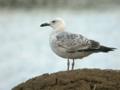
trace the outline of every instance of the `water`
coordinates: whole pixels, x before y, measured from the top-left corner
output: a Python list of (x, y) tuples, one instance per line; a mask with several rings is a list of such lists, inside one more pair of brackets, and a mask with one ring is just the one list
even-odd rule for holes
[(1, 10), (0, 13), (0, 90), (9, 90), (16, 85), (26, 80), (35, 76), (40, 75), (44, 73), (50, 73), (59, 71), (64, 70), (66, 70), (66, 60), (63, 59), (54, 54), (51, 50), (49, 46), (49, 34), (51, 33), (52, 29), (48, 27), (44, 28), (39, 28), (40, 24), (50, 20), (54, 18), (59, 17), (63, 18), (66, 22), (66, 30), (76, 33), (80, 33), (87, 37), (98, 41), (102, 44), (107, 46), (114, 47), (118, 48), (118, 50), (111, 52), (107, 54), (103, 53), (94, 54), (87, 57), (82, 60), (78, 60), (77, 59), (75, 68), (90, 68), (111, 69), (120, 69), (120, 39), (119, 41), (120, 35), (120, 24), (119, 26), (120, 20), (120, 12), (119, 10), (97, 11), (66, 11), (59, 11), (55, 10), (51, 11), (47, 10), (25, 11), (17, 10), (19, 11), (13, 10)]

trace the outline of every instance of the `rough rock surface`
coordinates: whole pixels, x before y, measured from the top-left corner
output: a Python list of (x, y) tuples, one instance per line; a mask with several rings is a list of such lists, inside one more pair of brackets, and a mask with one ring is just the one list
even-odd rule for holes
[(107, 70), (91, 69), (83, 69), (81, 70), (65, 71), (49, 74), (44, 74), (40, 76), (33, 78), (13, 88), (12, 90), (120, 90), (120, 71), (114, 70)]

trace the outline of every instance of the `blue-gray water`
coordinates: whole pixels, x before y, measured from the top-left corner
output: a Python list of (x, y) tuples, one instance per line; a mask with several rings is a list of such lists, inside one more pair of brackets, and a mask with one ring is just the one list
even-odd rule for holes
[(88, 38), (96, 40), (107, 46), (118, 48), (116, 51), (107, 53), (100, 53), (94, 54), (81, 60), (82, 61), (78, 60), (77, 59), (75, 67), (76, 69), (81, 68), (90, 68), (111, 69), (120, 69), (120, 49), (119, 51), (120, 45), (120, 13), (119, 8), (118, 10), (98, 11), (89, 11), (65, 11), (54, 11), (44, 10), (28, 11), (4, 10), (0, 10), (0, 90), (9, 90), (16, 85), (28, 79), (41, 74), (46, 73), (50, 73), (63, 70), (66, 70), (66, 60), (62, 58), (59, 57), (52, 52), (49, 46), (49, 34), (51, 33), (52, 29), (48, 27), (44, 28), (39, 27), (41, 23), (45, 22), (57, 17), (60, 17), (64, 19), (66, 23), (66, 30), (75, 33), (80, 33), (87, 37)]

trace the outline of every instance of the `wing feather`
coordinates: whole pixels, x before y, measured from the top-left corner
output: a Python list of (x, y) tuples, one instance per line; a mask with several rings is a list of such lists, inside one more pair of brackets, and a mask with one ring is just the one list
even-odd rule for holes
[(95, 49), (96, 49), (100, 47), (99, 43), (93, 40), (90, 40), (79, 34), (74, 34), (66, 32), (62, 32), (57, 35), (56, 36), (56, 45), (59, 47), (66, 49), (67, 52), (74, 52), (80, 50)]

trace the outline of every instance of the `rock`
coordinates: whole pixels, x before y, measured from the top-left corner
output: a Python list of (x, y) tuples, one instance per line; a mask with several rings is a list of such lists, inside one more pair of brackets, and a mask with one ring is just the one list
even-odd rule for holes
[(44, 74), (42, 75), (29, 80), (24, 83), (21, 84), (13, 88), (12, 90), (120, 90), (120, 71), (111, 70), (107, 70), (91, 69), (83, 69), (81, 70), (75, 70), (69, 71), (65, 71), (49, 74)]

